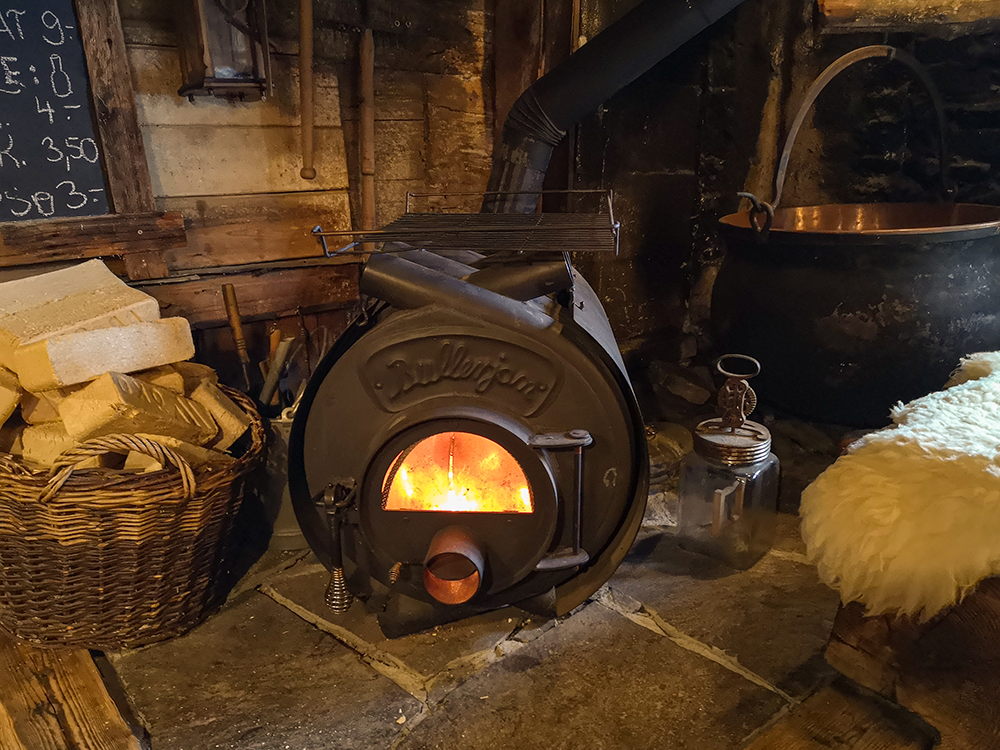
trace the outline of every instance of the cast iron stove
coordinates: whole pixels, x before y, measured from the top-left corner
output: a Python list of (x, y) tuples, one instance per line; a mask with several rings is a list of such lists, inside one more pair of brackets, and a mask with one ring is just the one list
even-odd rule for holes
[[(636, 535), (646, 503), (648, 464), (642, 421), (602, 304), (563, 253), (586, 244), (573, 231), (549, 232), (545, 243), (524, 241), (523, 228), (496, 228), (496, 217), (475, 214), (459, 217), (466, 230), (455, 232), (455, 215), (403, 217), (421, 231), (410, 240), (440, 250), (414, 249), (400, 234), (373, 233), (357, 241), (386, 241), (383, 252), (371, 256), (362, 274), (361, 291), (369, 300), (363, 315), (352, 325), (321, 364), (305, 392), (293, 429), (290, 456), (290, 484), (297, 517), (310, 546), (334, 575), (329, 604), (343, 610), (354, 595), (376, 610), (384, 633), (393, 637), (508, 605), (551, 616), (571, 611), (601, 586), (620, 563)], [(490, 258), (464, 250), (474, 236), (478, 247), (489, 240), (481, 225), (493, 226), (493, 246), (501, 253)], [(615, 250), (618, 227), (604, 215), (604, 238), (589, 248)], [(534, 224), (570, 227), (572, 214)], [(592, 216), (583, 215), (575, 224), (597, 227)]]

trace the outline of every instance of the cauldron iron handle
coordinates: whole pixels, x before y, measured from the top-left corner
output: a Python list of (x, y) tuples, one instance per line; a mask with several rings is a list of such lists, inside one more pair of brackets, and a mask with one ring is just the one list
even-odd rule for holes
[(775, 195), (772, 205), (776, 207), (780, 202), (791, 152), (800, 129), (810, 109), (821, 92), (832, 79), (845, 69), (865, 59), (883, 57), (891, 61), (896, 60), (910, 67), (925, 86), (930, 95), (937, 115), (939, 135), (940, 159), (939, 169), (944, 196), (950, 196), (953, 190), (947, 178), (949, 161), (946, 145), (946, 125), (943, 102), (937, 87), (924, 66), (907, 52), (888, 45), (870, 45), (852, 51), (844, 55), (827, 67), (812, 85), (790, 128), (785, 147), (780, 159), (775, 182)]

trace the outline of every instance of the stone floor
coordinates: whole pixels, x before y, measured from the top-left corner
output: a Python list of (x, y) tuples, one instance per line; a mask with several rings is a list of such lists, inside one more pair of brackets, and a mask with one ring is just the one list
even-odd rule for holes
[[(567, 617), (546, 621), (512, 608), (395, 640), (383, 638), (372, 615), (358, 602), (345, 617), (334, 616), (321, 602), (328, 575), (309, 553), (267, 553), (244, 578), (222, 611), (186, 636), (156, 646), (110, 655), (133, 709), (150, 734), (152, 750), (251, 749), (327, 750), (508, 748), (522, 742), (538, 748), (620, 748), (664, 746), (708, 750), (743, 747), (767, 724), (832, 678), (822, 656), (839, 600), (806, 562), (795, 514), (783, 513), (779, 543), (755, 568), (738, 573), (678, 547), (669, 525), (674, 497), (669, 482), (655, 489), (660, 495), (624, 564), (599, 592)], [(833, 458), (821, 434), (791, 435), (775, 430), (786, 459), (783, 506), (796, 506), (800, 489)]]

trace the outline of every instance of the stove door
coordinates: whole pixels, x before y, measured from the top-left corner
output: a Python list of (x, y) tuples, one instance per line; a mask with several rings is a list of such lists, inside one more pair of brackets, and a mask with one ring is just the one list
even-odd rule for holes
[[(552, 544), (559, 514), (555, 479), (547, 458), (528, 444), (528, 439), (495, 424), (462, 417), (425, 421), (401, 432), (384, 445), (371, 463), (361, 498), (361, 527), (368, 543), (390, 568), (396, 564), (420, 565), (446, 581), (465, 580), (463, 602), (480, 592), (486, 594), (509, 588), (533, 571)], [(423, 598), (428, 594), (449, 605), (460, 601), (443, 599), (434, 590), (435, 581), (428, 582), (425, 572)], [(470, 592), (470, 579), (476, 576), (476, 587)]]
[(439, 511), (481, 513), (533, 513), (534, 505), (530, 485), (523, 469), (513, 455), (497, 442), (476, 433), (451, 430), (436, 433), (406, 448), (393, 460), (382, 486), (382, 508), (389, 511)]

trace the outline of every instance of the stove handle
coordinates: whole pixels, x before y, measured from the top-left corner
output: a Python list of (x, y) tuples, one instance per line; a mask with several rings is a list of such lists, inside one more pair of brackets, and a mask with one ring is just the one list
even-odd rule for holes
[(543, 558), (536, 566), (536, 571), (548, 571), (568, 569), (586, 564), (591, 557), (582, 547), (582, 503), (583, 481), (583, 449), (593, 444), (593, 437), (587, 430), (575, 429), (564, 433), (543, 433), (532, 436), (528, 442), (531, 447), (540, 450), (559, 450), (572, 449), (575, 455), (573, 500), (572, 504), (573, 514), (571, 519), (574, 544), (570, 549), (563, 548)]

